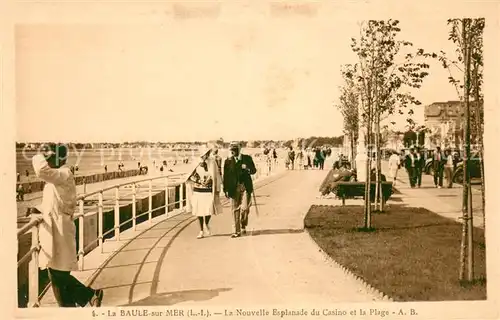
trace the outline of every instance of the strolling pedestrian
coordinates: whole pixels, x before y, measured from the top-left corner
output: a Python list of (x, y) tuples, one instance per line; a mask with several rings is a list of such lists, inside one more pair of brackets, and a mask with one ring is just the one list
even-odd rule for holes
[(288, 160), (289, 165), (288, 169), (294, 170), (295, 154), (293, 147), (290, 146), (289, 148), (288, 157), (287, 162)]
[(304, 169), (304, 152), (300, 147), (297, 153), (297, 157), (298, 169), (300, 170)]
[(394, 152), (389, 158), (388, 162), (389, 170), (389, 175), (394, 187), (396, 184), (397, 175), (400, 165), (400, 157), (398, 153)]
[(22, 201), (24, 201), (24, 188), (22, 184), (19, 184), (17, 190), (17, 200)]
[(406, 156), (405, 161), (405, 167), (407, 171), (408, 175), (408, 177), (411, 188), (415, 188), (416, 182), (416, 164), (417, 166), (416, 159), (415, 149), (414, 148), (410, 148), (410, 153)]
[(313, 157), (312, 152), (308, 147), (307, 154), (307, 164), (308, 168), (311, 168), (312, 170), (312, 165), (313, 165), (312, 161)]
[(248, 224), (248, 216), (251, 203), (251, 196), (254, 191), (252, 177), (256, 172), (254, 161), (250, 155), (241, 154), (240, 144), (232, 142), (230, 145), (231, 156), (225, 160), (223, 172), (223, 190), (226, 197), (231, 199), (231, 206), (233, 213), (233, 217), (234, 221), (232, 238), (240, 237), (242, 234), (246, 234), (246, 228)]
[(315, 167), (319, 167), (320, 170), (323, 170), (324, 166), (324, 161), (325, 161), (323, 152), (322, 151), (320, 148), (316, 148), (315, 153), (315, 160), (316, 164)]
[(451, 150), (447, 149), (445, 152), (446, 162), (444, 166), (444, 175), (446, 179), (446, 184), (447, 188), (452, 188), (453, 186), (453, 178), (454, 162), (454, 158), (452, 154)]
[(199, 222), (200, 231), (197, 237), (199, 239), (211, 235), (209, 224), (212, 215), (217, 214), (220, 209), (220, 204), (219, 197), (214, 196), (220, 194), (220, 181), (221, 181), (215, 161), (215, 159), (210, 159), (204, 158), (189, 179), (192, 184), (192, 191), (193, 191), (191, 204), (193, 215), (197, 217)]
[(16, 181), (19, 182), (20, 182), (20, 174), (21, 173), (17, 172), (17, 176)]
[(405, 167), (405, 162), (407, 154), (407, 153), (405, 149), (401, 149), (401, 152), (399, 153), (400, 157), (400, 168), (403, 167)]
[(39, 259), (40, 269), (48, 269), (48, 273), (54, 295), (60, 307), (83, 307), (89, 304), (94, 307), (100, 307), (103, 297), (103, 290), (96, 290), (86, 286), (71, 275), (71, 271), (77, 270), (76, 243), (76, 232), (73, 217), (76, 206), (76, 187), (74, 177), (66, 163), (67, 147), (63, 145), (50, 145), (46, 153), (36, 155), (31, 159), (36, 176), (45, 182), (42, 203), (34, 212), (40, 213), (43, 219), (39, 231), (40, 249)]
[(433, 155), (433, 160), (432, 164), (434, 173), (434, 184), (436, 188), (442, 188), (443, 184), (444, 163), (445, 165), (446, 159), (446, 158), (442, 152), (440, 147), (438, 146), (435, 151)]
[(416, 164), (415, 169), (416, 167), (415, 174), (416, 185), (419, 189), (421, 186), (422, 179), (422, 175), (425, 165), (425, 160), (424, 155), (422, 151), (419, 147), (417, 147), (416, 156)]

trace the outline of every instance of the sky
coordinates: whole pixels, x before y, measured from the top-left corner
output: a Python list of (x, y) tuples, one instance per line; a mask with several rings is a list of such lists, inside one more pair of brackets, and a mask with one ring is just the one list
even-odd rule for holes
[[(258, 14), (258, 10), (239, 11), (238, 20), (234, 11), (221, 9), (213, 19), (172, 19), (168, 23), (148, 24), (19, 24), (16, 28), (16, 89), (17, 141), (150, 141), (209, 140), (221, 137), (227, 140), (288, 139), (313, 136), (336, 136), (342, 134), (342, 118), (334, 105), (338, 100), (338, 88), (342, 83), (340, 68), (342, 64), (355, 63), (357, 58), (350, 49), (350, 39), (359, 35), (358, 22), (341, 12), (330, 14), (319, 9), (308, 14), (283, 16)], [(414, 43), (415, 48), (453, 53), (455, 47), (448, 39), (446, 20), (421, 16), (416, 18), (402, 20), (400, 38)], [(415, 109), (415, 121), (423, 122), (423, 105), (437, 101), (457, 100), (456, 92), (448, 82), (448, 74), (439, 64), (431, 63), (430, 75), (414, 96), (424, 104)], [(396, 129), (404, 128), (404, 118), (390, 119), (398, 122)]]

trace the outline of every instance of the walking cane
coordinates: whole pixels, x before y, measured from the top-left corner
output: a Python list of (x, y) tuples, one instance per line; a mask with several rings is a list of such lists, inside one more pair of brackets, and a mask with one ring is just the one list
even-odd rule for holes
[(255, 190), (252, 193), (255, 207), (255, 211), (258, 218), (259, 214), (258, 207), (256, 199)]

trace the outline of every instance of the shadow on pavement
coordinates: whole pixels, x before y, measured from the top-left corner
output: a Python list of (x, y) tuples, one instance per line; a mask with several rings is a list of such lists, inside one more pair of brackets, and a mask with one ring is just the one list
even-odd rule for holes
[[(242, 235), (241, 237), (255, 236), (264, 235), (285, 234), (303, 233), (305, 229), (271, 229), (269, 230), (261, 230), (247, 231), (247, 235)], [(233, 234), (231, 233), (226, 233), (222, 234), (214, 234), (209, 237), (229, 237)]]
[(207, 289), (179, 291), (162, 293), (155, 294), (140, 300), (121, 306), (150, 306), (159, 305), (166, 306), (188, 301), (193, 301), (197, 302), (210, 300), (216, 297), (222, 292), (226, 292), (232, 290), (231, 288), (219, 288), (217, 289)]

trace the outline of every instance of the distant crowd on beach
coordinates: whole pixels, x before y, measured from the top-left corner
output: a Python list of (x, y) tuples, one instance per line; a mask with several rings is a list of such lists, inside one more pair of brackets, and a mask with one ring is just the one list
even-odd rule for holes
[[(297, 148), (295, 151), (294, 148), (290, 146), (288, 149), (287, 155), (285, 159), (285, 165), (288, 170), (299, 170), (316, 169), (323, 170), (326, 158), (330, 157), (332, 153), (331, 148), (326, 146), (321, 147), (307, 148)], [(266, 148), (263, 153), (267, 156), (268, 164), (272, 161), (276, 161), (277, 157), (276, 149), (271, 150)]]

